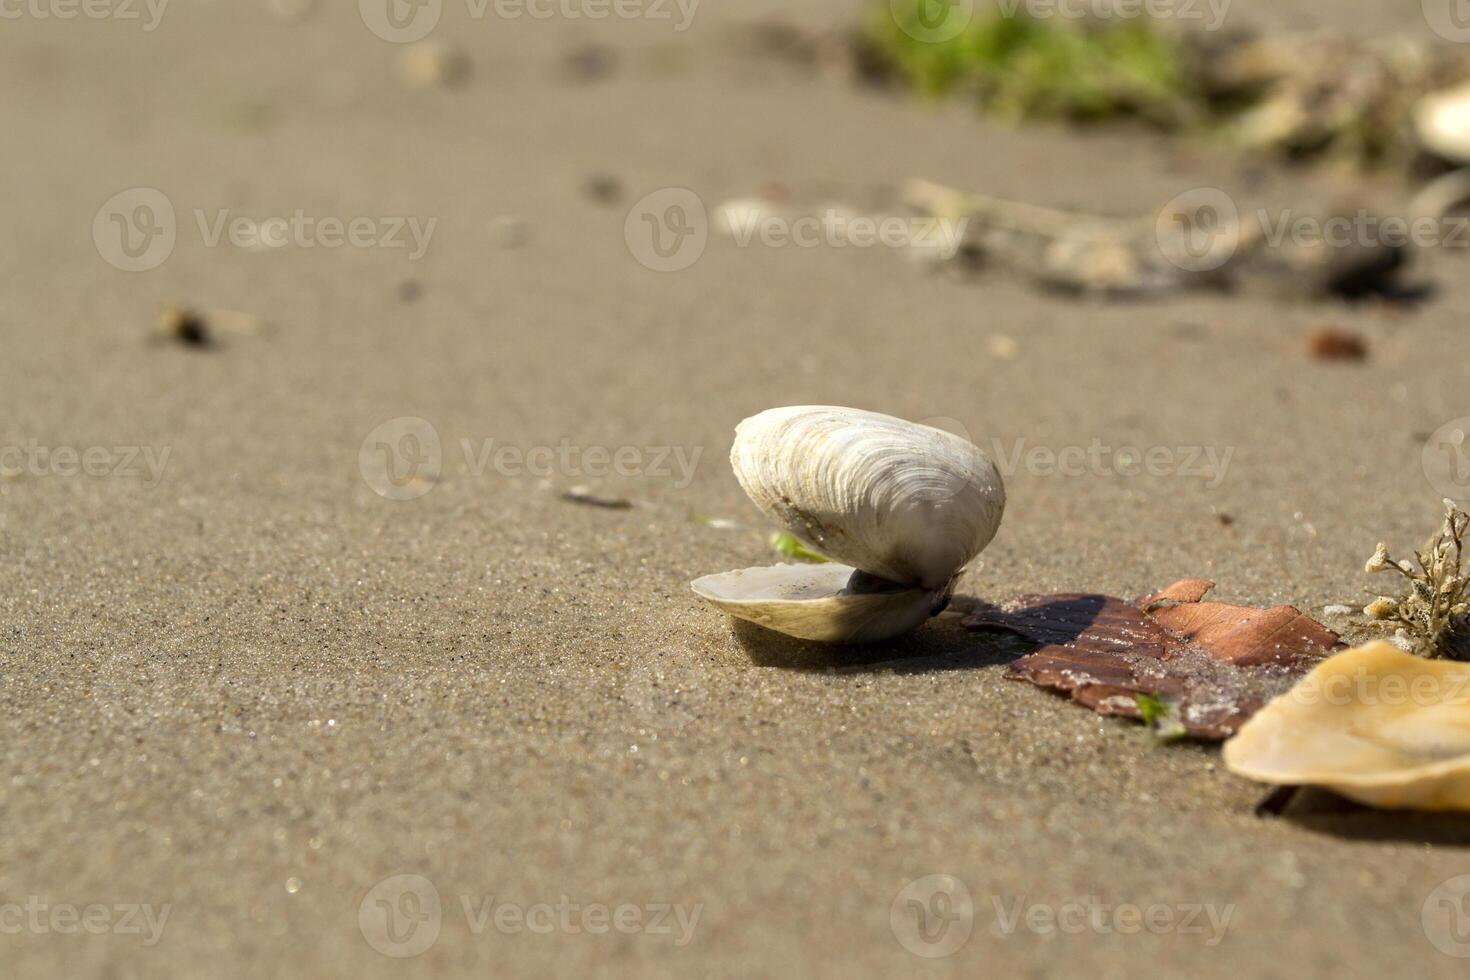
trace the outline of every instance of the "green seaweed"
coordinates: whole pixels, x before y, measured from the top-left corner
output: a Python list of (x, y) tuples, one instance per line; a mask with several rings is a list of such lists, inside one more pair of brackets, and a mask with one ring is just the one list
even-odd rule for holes
[(802, 562), (813, 563), (828, 563), (829, 559), (808, 548), (792, 535), (786, 532), (780, 532), (771, 537), (771, 547), (779, 554)]
[(1174, 740), (1184, 737), (1187, 732), (1179, 717), (1178, 706), (1151, 694), (1135, 694), (1135, 701), (1142, 721), (1160, 740)]
[(1098, 120), (1121, 116), (1139, 117), (1171, 127), (1190, 118), (1199, 99), (1188, 80), (1182, 43), (1147, 20), (1044, 20), (999, 11), (974, 16), (961, 5), (949, 5), (942, 18), (965, 18), (963, 25), (934, 21), (930, 0), (904, 0), (875, 7), (865, 24), (864, 38), (880, 62), (921, 92), (935, 98), (970, 91), (986, 110), (1016, 119), (1051, 118)]

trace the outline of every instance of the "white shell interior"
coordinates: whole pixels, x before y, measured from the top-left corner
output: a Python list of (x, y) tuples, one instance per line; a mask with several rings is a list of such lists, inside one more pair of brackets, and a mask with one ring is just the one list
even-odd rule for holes
[(745, 569), (702, 577), (690, 584), (695, 592), (728, 614), (794, 637), (818, 641), (859, 643), (876, 642), (909, 632), (930, 616), (942, 598), (942, 593), (911, 589), (856, 594), (845, 591), (855, 568), (839, 564), (801, 565), (785, 564)]

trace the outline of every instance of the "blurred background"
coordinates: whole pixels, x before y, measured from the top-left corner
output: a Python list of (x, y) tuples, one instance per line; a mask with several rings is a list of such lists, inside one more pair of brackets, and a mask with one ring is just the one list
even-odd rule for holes
[[(686, 590), (693, 576), (772, 560), (768, 535), (725, 463), (735, 423), (775, 404), (849, 404), (959, 430), (1002, 461), (1011, 500), (1000, 536), (961, 584), (970, 595), (1093, 590), (1141, 596), (1183, 576), (1211, 577), (1233, 602), (1361, 605), (1361, 565), (1379, 540), (1417, 543), (1469, 483), (1463, 333), (1470, 297), (1460, 166), (1470, 163), (1470, 18), (1456, 0), (1176, 0), (1170, 3), (684, 0), (1, 0), (0, 345), (0, 957), (17, 976), (711, 974), (1285, 975), (1414, 967), (1418, 976), (1459, 975), (1422, 926), (1419, 909), (1438, 881), (1469, 868), (1455, 828), (1350, 815), (1266, 827), (1249, 815), (1258, 793), (1197, 746), (1162, 752), (1140, 733), (1002, 679), (1005, 657), (951, 627), (860, 655), (754, 646)], [(1015, 899), (1061, 909), (1077, 899), (1235, 910), (1221, 933), (1069, 936), (1003, 928)], [(963, 881), (973, 898), (960, 931), (915, 933), (904, 902), (931, 902), (934, 874)], [(637, 928), (596, 931), (566, 905), (637, 908)], [(1068, 471), (1057, 458), (1095, 447), (1087, 468)]]

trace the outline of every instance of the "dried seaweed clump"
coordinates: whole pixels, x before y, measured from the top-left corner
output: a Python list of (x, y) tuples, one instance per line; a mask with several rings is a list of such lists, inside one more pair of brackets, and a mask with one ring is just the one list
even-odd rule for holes
[(1441, 530), (1414, 556), (1418, 567), (1406, 560), (1395, 560), (1389, 555), (1386, 545), (1380, 543), (1365, 569), (1371, 573), (1393, 570), (1408, 580), (1408, 593), (1398, 597), (1380, 596), (1365, 608), (1365, 614), (1396, 632), (1417, 654), (1425, 657), (1470, 660), (1470, 571), (1462, 570), (1463, 541), (1470, 527), (1470, 515), (1458, 508), (1453, 501), (1445, 499), (1445, 521)]

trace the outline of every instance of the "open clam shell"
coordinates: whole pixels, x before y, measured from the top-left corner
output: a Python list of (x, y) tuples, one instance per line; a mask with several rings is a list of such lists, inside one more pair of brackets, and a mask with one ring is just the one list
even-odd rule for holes
[(1003, 514), (1005, 495), (999, 472), (979, 448), (951, 433), (875, 413), (829, 406), (794, 406), (761, 413), (739, 424), (730, 461), (746, 495), (777, 523), (810, 548), (839, 562), (823, 566), (780, 565), (707, 576), (691, 583), (695, 592), (731, 615), (796, 637), (835, 642), (873, 642), (906, 633), (946, 606), (955, 577), (993, 539)]
[(1231, 771), (1258, 781), (1282, 785), (1315, 785), (1376, 807), (1439, 810), (1470, 810), (1470, 663), (1422, 659), (1383, 641), (1336, 654), (1318, 665), (1289, 692), (1277, 698), (1251, 718), (1223, 748), (1224, 761)]

